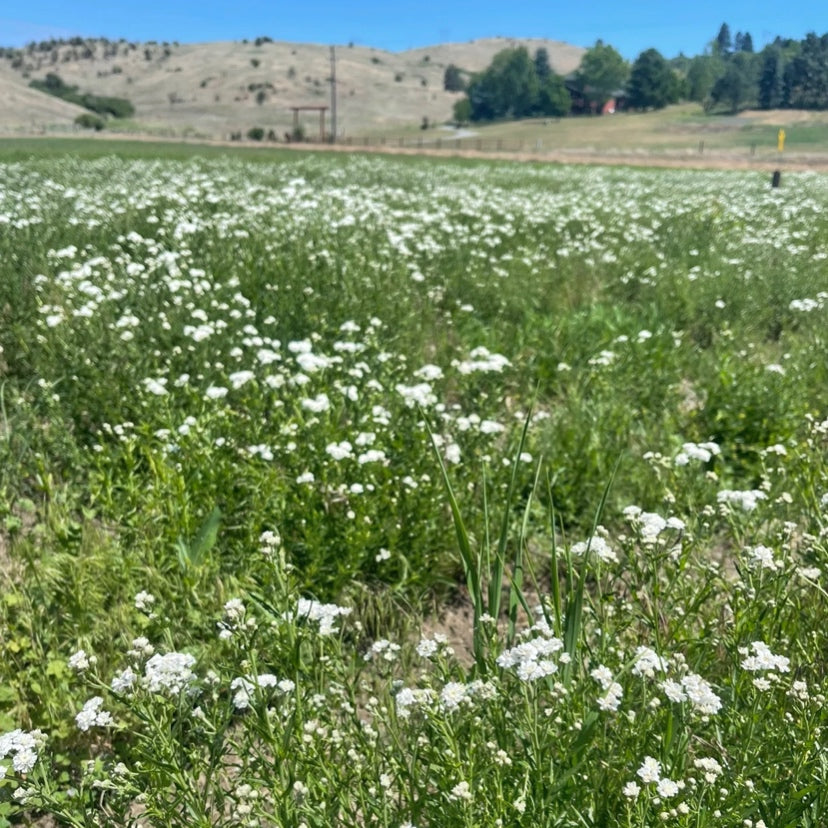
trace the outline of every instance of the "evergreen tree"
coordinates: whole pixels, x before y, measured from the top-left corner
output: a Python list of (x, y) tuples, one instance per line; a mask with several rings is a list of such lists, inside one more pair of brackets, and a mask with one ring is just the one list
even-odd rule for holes
[(792, 107), (806, 109), (828, 109), (828, 34), (819, 37), (814, 33), (809, 33), (802, 42), (799, 54), (790, 62), (785, 72), (785, 81), (787, 104)]
[(780, 49), (774, 46), (770, 46), (763, 51), (758, 90), (758, 104), (760, 108), (765, 109), (777, 108), (783, 105), (784, 97), (784, 70), (782, 54)]
[(534, 57), (534, 63), (536, 75), (541, 82), (545, 81), (552, 73), (548, 52), (546, 48), (541, 47), (536, 50)]
[(721, 26), (718, 34), (714, 43), (714, 51), (720, 55), (729, 55), (732, 49), (732, 44), (731, 33), (728, 25), (725, 21)]
[(640, 54), (633, 65), (627, 87), (630, 106), (637, 109), (661, 108), (678, 100), (679, 83), (678, 78), (664, 57), (656, 49), (648, 49)]

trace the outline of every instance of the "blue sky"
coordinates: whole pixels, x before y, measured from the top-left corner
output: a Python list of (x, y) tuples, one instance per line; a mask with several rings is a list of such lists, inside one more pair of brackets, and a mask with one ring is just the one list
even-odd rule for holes
[(0, 5), (0, 45), (15, 46), (52, 36), (105, 36), (115, 39), (197, 42), (239, 39), (267, 35), (277, 40), (342, 44), (352, 42), (396, 51), (446, 41), (460, 41), (491, 36), (546, 37), (588, 47), (601, 37), (631, 59), (645, 48), (655, 47), (668, 56), (699, 53), (715, 35), (724, 20), (733, 30), (751, 31), (757, 49), (777, 34), (800, 39), (807, 31), (828, 32), (828, 2), (767, 2), (763, 0), (686, 0), (682, 2), (647, 0), (623, 3), (600, 0), (582, 3), (530, 0), (511, 2), (484, 0), (365, 0), (356, 3), (339, 0), (286, 0), (221, 2), (217, 0), (145, 0), (134, 5), (116, 0), (93, 2), (86, 0), (5, 0)]

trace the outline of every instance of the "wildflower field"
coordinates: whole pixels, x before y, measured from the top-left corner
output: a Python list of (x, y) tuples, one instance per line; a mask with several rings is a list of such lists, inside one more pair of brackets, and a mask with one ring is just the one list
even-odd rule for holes
[(735, 826), (777, 828), (828, 825), (828, 341), (828, 177), (790, 173), (775, 191), (763, 174), (541, 166), (296, 155), (277, 162), (45, 157), (0, 165), (0, 825), (135, 826), (416, 826)]

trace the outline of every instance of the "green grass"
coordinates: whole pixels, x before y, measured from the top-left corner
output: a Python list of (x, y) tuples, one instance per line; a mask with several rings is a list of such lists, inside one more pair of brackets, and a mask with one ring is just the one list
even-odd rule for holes
[(791, 173), (776, 191), (762, 174), (442, 161), (132, 142), (46, 141), (1, 144), (0, 235), (0, 605), (0, 824), (26, 824), (49, 814), (62, 825), (283, 826), (656, 826), (822, 826), (828, 816), (824, 642), (828, 509), (828, 369), (825, 358), (828, 179)]

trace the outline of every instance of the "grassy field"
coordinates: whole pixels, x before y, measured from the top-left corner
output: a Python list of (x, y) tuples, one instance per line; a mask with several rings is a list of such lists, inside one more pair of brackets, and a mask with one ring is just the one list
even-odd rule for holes
[[(745, 156), (776, 157), (778, 129), (785, 128), (787, 154), (828, 152), (828, 115), (824, 113), (805, 113), (797, 111), (745, 112), (735, 116), (722, 114), (706, 115), (699, 104), (681, 104), (658, 111), (644, 113), (620, 112), (611, 116), (540, 119), (469, 126), (461, 132), (460, 146), (472, 149), (481, 143), (488, 149), (494, 149), (499, 141), (505, 149), (531, 151), (575, 150), (600, 152), (687, 153), (698, 154), (703, 141), (703, 152), (740, 153)], [(368, 130), (364, 136), (375, 139), (383, 135), (390, 144), (401, 138), (414, 142), (421, 140), (428, 147), (439, 140), (444, 147), (456, 143), (451, 132), (439, 127), (423, 131), (412, 128), (396, 131)], [(351, 137), (355, 141), (361, 136), (357, 133)]]
[(828, 818), (825, 573), (828, 562), (827, 178), (791, 172), (775, 191), (760, 173), (642, 170), (263, 151), (254, 155), (179, 145), (8, 143), (0, 145), (0, 731), (0, 826), (50, 818), (69, 826), (589, 826), (822, 826)]

